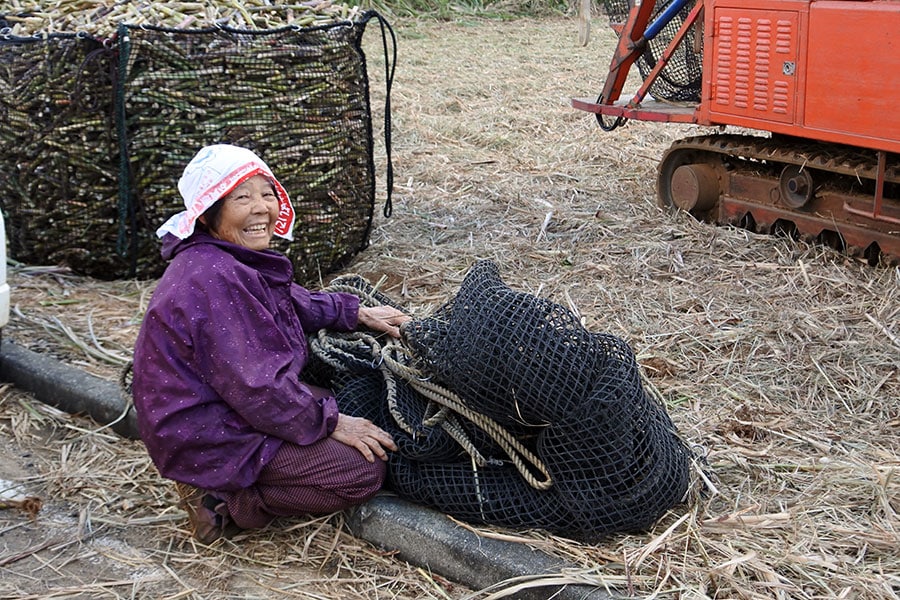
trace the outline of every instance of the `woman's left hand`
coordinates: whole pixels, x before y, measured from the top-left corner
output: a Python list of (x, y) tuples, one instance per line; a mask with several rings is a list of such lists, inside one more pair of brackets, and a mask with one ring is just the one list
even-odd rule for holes
[(400, 338), (400, 325), (412, 319), (409, 315), (395, 308), (385, 305), (372, 307), (360, 306), (358, 313), (358, 324), (364, 326), (373, 330), (386, 333), (391, 336), (396, 338)]

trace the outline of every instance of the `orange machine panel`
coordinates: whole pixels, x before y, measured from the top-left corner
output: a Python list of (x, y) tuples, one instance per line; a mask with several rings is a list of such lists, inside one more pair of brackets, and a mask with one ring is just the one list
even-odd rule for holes
[(727, 115), (783, 123), (792, 123), (796, 115), (797, 97), (796, 93), (798, 60), (799, 14), (795, 11), (777, 11), (754, 8), (716, 7), (714, 13), (713, 55), (711, 65), (709, 112), (713, 119)]
[(813, 2), (810, 6), (804, 125), (810, 129), (828, 133), (840, 141), (895, 151), (900, 150), (900, 115), (897, 110), (897, 99), (900, 95), (900, 1), (852, 2), (834, 0)]

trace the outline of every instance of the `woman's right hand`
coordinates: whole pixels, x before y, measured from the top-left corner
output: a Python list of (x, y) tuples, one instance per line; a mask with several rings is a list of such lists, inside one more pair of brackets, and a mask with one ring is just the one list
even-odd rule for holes
[(372, 307), (360, 306), (358, 310), (358, 324), (373, 330), (383, 332), (395, 338), (400, 338), (400, 326), (407, 321), (411, 320), (411, 316), (393, 307), (386, 305), (381, 305)]
[(339, 413), (337, 424), (331, 436), (335, 439), (347, 445), (355, 448), (370, 462), (374, 462), (376, 456), (382, 460), (388, 460), (387, 450), (396, 451), (397, 447), (390, 435), (367, 419), (347, 415)]

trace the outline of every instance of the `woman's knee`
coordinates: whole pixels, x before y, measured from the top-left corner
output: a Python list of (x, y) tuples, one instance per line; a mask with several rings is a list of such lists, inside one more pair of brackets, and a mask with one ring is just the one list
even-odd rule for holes
[(342, 495), (350, 502), (359, 503), (367, 501), (375, 495), (384, 485), (387, 470), (385, 461), (376, 459), (373, 464), (363, 460), (363, 464), (356, 468), (352, 479), (352, 483), (348, 480), (348, 485), (341, 490)]

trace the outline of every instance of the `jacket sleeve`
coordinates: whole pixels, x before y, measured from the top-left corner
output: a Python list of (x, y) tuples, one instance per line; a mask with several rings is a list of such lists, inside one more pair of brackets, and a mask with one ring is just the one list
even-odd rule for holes
[(298, 284), (293, 284), (291, 290), (294, 306), (305, 332), (312, 333), (324, 328), (340, 331), (352, 331), (357, 325), (358, 320), (359, 298), (351, 294), (316, 291), (310, 291)]
[(328, 436), (334, 429), (339, 418), (335, 397), (316, 395), (299, 377), (307, 358), (305, 344), (296, 344), (295, 340), (302, 337), (302, 332), (286, 326), (286, 321), (299, 329), (297, 322), (275, 314), (278, 309), (265, 303), (266, 293), (221, 274), (215, 274), (207, 281), (204, 293), (195, 295), (195, 306), (205, 302), (206, 323), (196, 321), (194, 334), (199, 341), (195, 350), (198, 373), (234, 411), (241, 418), (222, 426), (243, 430), (250, 428), (301, 445), (307, 445)]

